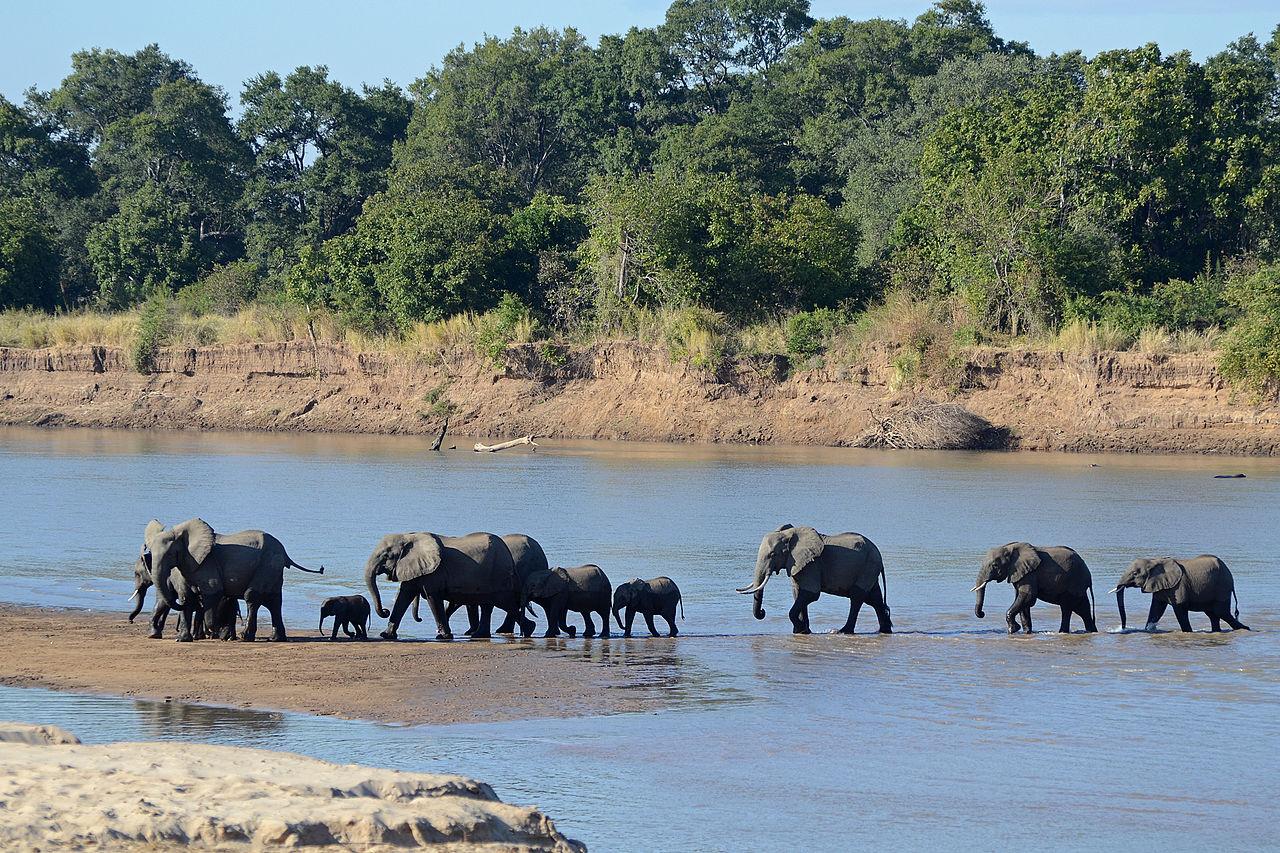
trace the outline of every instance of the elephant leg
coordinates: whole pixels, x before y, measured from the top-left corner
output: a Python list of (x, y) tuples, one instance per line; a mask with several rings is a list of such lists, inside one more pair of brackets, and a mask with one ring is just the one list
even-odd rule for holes
[(246, 615), (246, 624), (241, 636), (242, 642), (252, 642), (256, 640), (258, 612), (262, 602), (257, 592), (253, 590), (248, 590), (245, 595)]
[(469, 624), (468, 629), (464, 632), (466, 636), (476, 636), (475, 632), (479, 623), (480, 617), (480, 608), (476, 605), (467, 605), (466, 610)]
[(660, 635), (656, 628), (653, 619), (654, 614), (647, 612), (643, 614), (646, 624), (651, 636), (656, 637)]
[(1060, 604), (1061, 618), (1059, 633), (1067, 634), (1071, 633), (1071, 628), (1070, 623), (1072, 614), (1072, 610), (1068, 604)]
[(607, 604), (598, 611), (600, 617), (602, 626), (599, 635), (600, 638), (610, 638), (610, 618), (608, 605)]
[[(491, 621), (494, 605), (489, 604), (479, 606), (479, 622), (471, 632), (470, 635), (472, 639), (487, 639), (491, 637)], [(470, 614), (472, 606), (468, 606), (468, 610)]]
[(818, 594), (804, 591), (797, 588), (795, 599), (788, 615), (793, 627), (793, 633), (800, 634), (811, 634), (807, 606), (818, 599)]
[(1184, 632), (1192, 632), (1192, 628), (1189, 619), (1189, 612), (1187, 608), (1176, 605), (1173, 605), (1174, 613), (1180, 628)]
[(1213, 633), (1221, 632), (1220, 618), (1216, 610), (1211, 608), (1207, 611), (1207, 615), (1210, 621), (1210, 631)]
[(884, 634), (892, 633), (891, 615), (880, 588), (877, 584), (873, 586), (865, 595), (865, 601), (876, 613), (879, 625), (878, 632)]
[(519, 607), (515, 612), (514, 618), (520, 629), (521, 637), (527, 637), (531, 636), (536, 627), (537, 622), (525, 615), (523, 607)]
[(1014, 634), (1019, 632), (1020, 628), (1016, 620), (1022, 615), (1022, 611), (1026, 604), (1027, 597), (1020, 592), (1015, 595), (1015, 599), (1005, 615), (1007, 628), (1009, 634)]
[(1165, 611), (1168, 603), (1161, 597), (1157, 595), (1153, 595), (1145, 630), (1150, 631), (1154, 630)]
[(562, 631), (572, 638), (577, 637), (577, 626), (569, 623), (568, 618), (569, 609), (568, 608), (567, 597), (559, 607), (558, 613), (558, 617), (560, 629)]
[(191, 629), (191, 608), (188, 606), (183, 608), (178, 612), (177, 623), (177, 642), (192, 642), (194, 639)]
[(1033, 633), (1031, 614), (1032, 607), (1036, 602), (1035, 597), (1030, 597), (1021, 612), (1021, 620), (1023, 627), (1025, 633), (1029, 635)]
[[(456, 612), (464, 606), (459, 603), (451, 601), (445, 611), (446, 620), (450, 620)], [(470, 620), (474, 625), (474, 619)]]
[(163, 636), (163, 632), (170, 610), (165, 604), (161, 603), (154, 610), (151, 619), (151, 631), (148, 638), (159, 639)]
[(856, 622), (860, 610), (864, 602), (865, 593), (855, 589), (850, 596), (850, 605), (849, 614), (846, 623), (838, 631), (838, 633), (847, 634), (851, 634), (855, 633)]
[(282, 594), (276, 594), (266, 604), (271, 617), (273, 632), (270, 639), (274, 642), (287, 642), (287, 634), (282, 613)]
[[(537, 602), (542, 608), (547, 621), (547, 627), (543, 635), (544, 638), (551, 638), (560, 636), (564, 622), (564, 615), (560, 608), (554, 601), (550, 602), (544, 600)], [(568, 626), (563, 626), (567, 629)]]
[(595, 627), (591, 615), (589, 611), (580, 611), (580, 613), (584, 619), (585, 625), (583, 636), (585, 638), (590, 638), (595, 637), (596, 633)]
[(516, 626), (519, 620), (517, 619), (518, 609), (506, 610), (506, 615), (502, 623), (495, 629), (494, 633), (501, 634), (514, 634)]
[[(419, 595), (416, 589), (411, 590), (409, 584), (401, 583), (388, 621), (387, 628), (379, 634), (383, 639), (392, 640), (397, 638), (398, 625), (407, 611)], [(436, 620), (438, 626), (447, 623), (442, 604), (437, 597), (428, 597), (428, 603)]]
[(636, 612), (634, 606), (628, 605), (626, 612), (624, 636), (628, 638), (632, 636), (632, 629), (635, 613)]
[(675, 607), (673, 606), (667, 611), (663, 613), (663, 617), (668, 625), (668, 637), (675, 637), (679, 633), (675, 623)]
[[(206, 629), (206, 624), (203, 617), (203, 612), (198, 609), (193, 612), (193, 626), (192, 633), (195, 640), (201, 640), (206, 639), (209, 635)], [(212, 624), (208, 627), (212, 629)]]
[(1221, 607), (1221, 618), (1234, 630), (1251, 630), (1250, 628), (1239, 621), (1232, 613), (1229, 604), (1223, 604)]
[(1076, 610), (1080, 616), (1085, 625), (1085, 629), (1087, 633), (1096, 633), (1098, 629), (1090, 606), (1090, 602), (1087, 593), (1080, 596)]
[(330, 639), (332, 641), (336, 640), (339, 628), (339, 624), (337, 619), (335, 618), (333, 625)]

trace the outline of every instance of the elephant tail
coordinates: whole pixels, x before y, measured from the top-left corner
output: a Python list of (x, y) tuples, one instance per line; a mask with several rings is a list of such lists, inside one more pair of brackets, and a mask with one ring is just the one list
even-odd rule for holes
[(1234, 617), (1238, 620), (1239, 616), (1238, 601), (1238, 597), (1234, 588), (1232, 590), (1232, 597), (1235, 604)]
[(683, 609), (683, 600), (682, 596), (678, 598), (678, 602), (680, 607), (681, 620), (683, 621), (685, 617)]
[(286, 557), (289, 566), (305, 572), (317, 574), (324, 574), (326, 568), (322, 565), (318, 570), (313, 570), (296, 563), (291, 559)]
[(1092, 585), (1091, 581), (1087, 591), (1089, 596), (1091, 608), (1091, 617), (1096, 627), (1096, 604)]
[(882, 563), (879, 573), (882, 590), (882, 597), (886, 610), (890, 609), (888, 604), (887, 587), (887, 577)]

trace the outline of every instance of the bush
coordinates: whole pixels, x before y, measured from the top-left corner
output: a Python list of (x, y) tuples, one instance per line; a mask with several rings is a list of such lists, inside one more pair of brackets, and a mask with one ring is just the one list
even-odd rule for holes
[(176, 298), (178, 306), (181, 310), (198, 316), (208, 314), (232, 315), (251, 304), (259, 292), (260, 282), (256, 266), (248, 261), (241, 260), (216, 267), (196, 283), (186, 286), (179, 291)]
[(695, 367), (714, 372), (719, 370), (729, 355), (727, 324), (724, 317), (716, 312), (700, 308), (685, 308), (671, 313), (665, 317), (664, 335), (670, 357), (677, 361), (685, 361)]
[(532, 340), (539, 324), (528, 308), (515, 293), (505, 292), (494, 309), (481, 316), (477, 325), (476, 346), (478, 352), (490, 359), (495, 366), (503, 366), (505, 349), (513, 343), (526, 343)]
[(1234, 328), (1226, 335), (1220, 364), (1224, 374), (1232, 381), (1260, 392), (1276, 388), (1280, 383), (1280, 263), (1259, 269), (1254, 275), (1232, 281), (1228, 288), (1228, 299), (1241, 313), (1241, 318)]
[(174, 316), (173, 307), (167, 291), (157, 288), (141, 307), (138, 323), (137, 333), (132, 352), (132, 364), (139, 373), (150, 373), (154, 368), (155, 357), (159, 349), (165, 345), (172, 334), (174, 326)]
[(807, 358), (821, 353), (826, 350), (829, 342), (841, 321), (839, 313), (831, 309), (819, 309), (791, 315), (786, 321), (785, 328), (786, 349), (789, 354)]
[(1081, 296), (1068, 301), (1065, 313), (1066, 321), (1081, 320), (1113, 326), (1135, 337), (1145, 328), (1163, 328), (1173, 331), (1188, 329), (1203, 330), (1230, 320), (1233, 311), (1226, 298), (1226, 287), (1222, 276), (1205, 273), (1189, 282), (1177, 279), (1155, 285), (1149, 293), (1107, 291), (1095, 296)]

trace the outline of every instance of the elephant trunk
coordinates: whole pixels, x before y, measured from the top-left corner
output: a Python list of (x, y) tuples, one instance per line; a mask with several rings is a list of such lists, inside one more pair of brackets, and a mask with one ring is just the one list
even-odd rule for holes
[(380, 617), (384, 619), (390, 617), (390, 612), (383, 607), (377, 581), (377, 577), (379, 573), (377, 565), (372, 563), (366, 567), (365, 574), (365, 578), (368, 589), (372, 597), (374, 608)]
[(127, 620), (132, 623), (144, 608), (147, 589), (150, 584), (139, 584), (135, 590), (133, 597), (135, 604), (134, 608), (130, 613)]
[(154, 584), (157, 590), (157, 594), (171, 610), (181, 610), (183, 605), (177, 599), (173, 592), (170, 582), (173, 566), (165, 561), (158, 566), (154, 580)]
[(625, 625), (621, 613), (622, 608), (621, 605), (615, 605), (613, 609), (613, 614), (619, 628), (620, 629), (625, 630)]
[(1118, 586), (1115, 590), (1117, 602), (1117, 606), (1121, 623), (1121, 629), (1125, 630), (1127, 621), (1124, 601), (1125, 589), (1123, 586)]
[(981, 619), (985, 617), (984, 607), (985, 597), (985, 588), (987, 584), (991, 582), (991, 566), (985, 566), (979, 574), (973, 590), (976, 596), (975, 600), (974, 613), (977, 618)]
[(757, 619), (764, 619), (766, 614), (763, 608), (763, 591), (771, 575), (770, 571), (772, 559), (771, 552), (766, 543), (762, 543), (756, 566), (754, 571), (752, 584), (748, 587), (738, 590), (741, 593), (749, 593), (753, 595), (753, 616)]

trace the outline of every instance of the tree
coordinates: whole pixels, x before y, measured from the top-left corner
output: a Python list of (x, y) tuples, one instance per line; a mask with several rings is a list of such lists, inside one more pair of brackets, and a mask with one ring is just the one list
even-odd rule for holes
[(59, 258), (54, 237), (49, 228), (41, 221), (38, 209), (30, 199), (18, 198), (0, 199), (0, 309), (25, 308), (52, 309), (57, 303)]
[(208, 261), (190, 224), (194, 215), (189, 204), (172, 198), (155, 183), (147, 183), (122, 202), (118, 213), (94, 227), (88, 236), (88, 256), (100, 285), (102, 299), (109, 307), (120, 308), (136, 304), (158, 289), (173, 291), (196, 280)]

